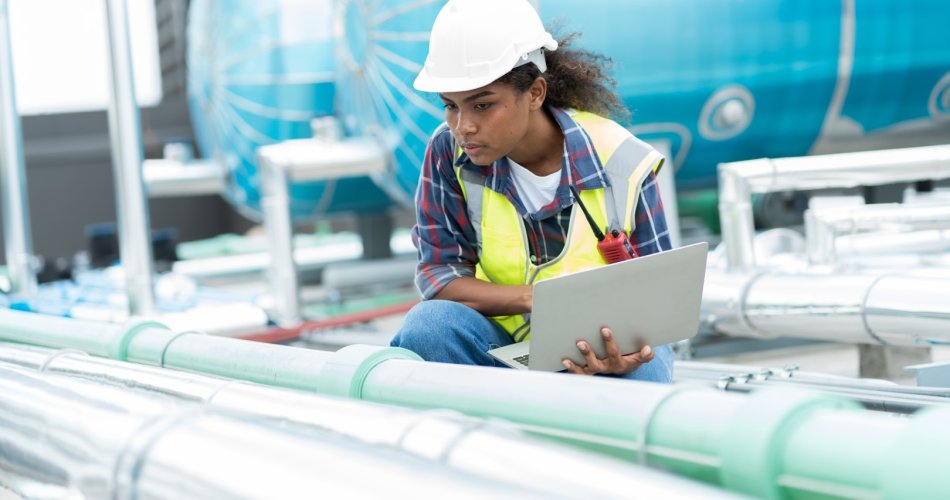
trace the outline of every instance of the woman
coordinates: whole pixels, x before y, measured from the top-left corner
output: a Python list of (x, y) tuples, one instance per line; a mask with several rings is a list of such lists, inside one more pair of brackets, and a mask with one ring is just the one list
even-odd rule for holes
[[(533, 281), (606, 264), (597, 250), (595, 233), (576, 207), (582, 203), (603, 226), (629, 236), (628, 251), (640, 256), (671, 248), (655, 176), (663, 161), (658, 153), (602, 114), (623, 115), (623, 106), (611, 90), (613, 83), (604, 73), (606, 58), (584, 51), (564, 50), (574, 36), (558, 42), (545, 30), (535, 10), (524, 0), (450, 0), (441, 10), (432, 29), (428, 59), (414, 84), (417, 90), (437, 93), (444, 105), (446, 122), (435, 131), (428, 145), (416, 197), (417, 223), (412, 234), (421, 258), (415, 281), (425, 300), (411, 310), (391, 345), (410, 349), (429, 361), (500, 366), (486, 351), (529, 338)], [(571, 373), (612, 375), (635, 379), (668, 382), (672, 375), (672, 351), (669, 346), (643, 347), (630, 354), (622, 355), (641, 346), (618, 346), (609, 328), (601, 330), (608, 356), (600, 359), (583, 340), (577, 346), (587, 363), (583, 367), (565, 359), (564, 368)]]

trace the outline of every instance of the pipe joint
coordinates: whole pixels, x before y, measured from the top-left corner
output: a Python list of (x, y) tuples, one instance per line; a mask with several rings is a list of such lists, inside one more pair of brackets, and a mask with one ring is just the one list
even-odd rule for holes
[(761, 498), (781, 498), (781, 493), (778, 478), (782, 473), (781, 453), (791, 432), (813, 416), (814, 412), (828, 409), (843, 410), (850, 409), (861, 410), (860, 405), (852, 401), (834, 398), (809, 392), (796, 390), (775, 389), (767, 391), (758, 391), (749, 396), (737, 410), (725, 432), (720, 474), (722, 483), (727, 488)]
[(403, 348), (371, 346), (367, 345), (351, 345), (334, 352), (325, 363), (320, 372), (320, 388), (321, 393), (357, 399), (362, 399), (363, 384), (372, 370), (385, 361), (396, 359), (423, 361), (416, 353)]
[[(129, 347), (138, 336), (144, 333), (146, 337), (154, 336), (157, 330), (161, 334), (172, 333), (168, 327), (161, 323), (154, 321), (133, 321), (126, 326), (112, 339), (107, 347), (107, 356), (112, 359), (123, 361), (130, 361), (129, 351)], [(153, 364), (144, 359), (137, 357), (136, 361), (148, 364)]]

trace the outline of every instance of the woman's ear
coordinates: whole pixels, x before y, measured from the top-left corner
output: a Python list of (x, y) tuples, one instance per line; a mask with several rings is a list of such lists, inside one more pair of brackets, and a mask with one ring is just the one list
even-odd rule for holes
[(546, 98), (547, 84), (545, 78), (538, 76), (527, 91), (529, 96), (529, 109), (533, 111), (541, 108)]

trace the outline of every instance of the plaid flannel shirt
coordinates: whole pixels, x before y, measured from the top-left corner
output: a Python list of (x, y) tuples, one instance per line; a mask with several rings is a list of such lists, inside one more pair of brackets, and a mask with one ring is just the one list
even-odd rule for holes
[[(593, 148), (591, 139), (566, 111), (548, 106), (564, 135), (564, 156), (561, 179), (554, 200), (534, 213), (527, 213), (516, 189), (507, 158), (503, 157), (489, 166), (479, 166), (472, 163), (464, 152), (456, 159), (455, 143), (446, 124), (442, 124), (434, 133), (427, 147), (415, 199), (417, 224), (413, 227), (412, 240), (418, 251), (419, 262), (416, 273), (415, 282), (424, 299), (431, 299), (454, 279), (467, 276), (474, 277), (478, 260), (476, 233), (470, 223), (462, 190), (454, 169), (456, 165), (480, 174), (486, 178), (485, 187), (505, 196), (523, 217), (531, 259), (536, 264), (543, 264), (557, 257), (563, 250), (573, 203), (569, 185), (574, 184), (579, 191), (602, 188), (609, 184), (606, 173)], [(651, 173), (643, 182), (634, 217), (635, 228), (630, 236), (630, 242), (641, 256), (672, 248), (655, 175)]]

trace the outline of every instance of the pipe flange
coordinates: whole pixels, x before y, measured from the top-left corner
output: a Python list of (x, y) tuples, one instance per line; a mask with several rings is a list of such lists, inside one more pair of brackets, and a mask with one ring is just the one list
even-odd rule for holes
[(128, 361), (128, 347), (134, 337), (140, 333), (147, 330), (154, 329), (170, 331), (169, 327), (156, 321), (141, 321), (134, 322), (125, 327), (125, 331), (115, 339), (108, 344), (108, 356), (112, 359), (123, 361)]
[(357, 344), (345, 347), (331, 354), (329, 358), (320, 370), (320, 393), (340, 396), (361, 400), (363, 387), (366, 378), (373, 369), (383, 362), (395, 359), (422, 361), (421, 357), (409, 350), (396, 347), (383, 347)]
[(780, 458), (791, 432), (816, 411), (828, 409), (847, 409), (862, 410), (861, 406), (855, 402), (797, 389), (782, 388), (758, 391), (749, 396), (739, 408), (723, 434), (723, 447), (720, 451), (721, 464), (720, 475), (722, 485), (729, 489), (761, 498), (781, 498), (781, 491), (776, 479), (782, 474)]

